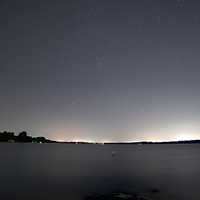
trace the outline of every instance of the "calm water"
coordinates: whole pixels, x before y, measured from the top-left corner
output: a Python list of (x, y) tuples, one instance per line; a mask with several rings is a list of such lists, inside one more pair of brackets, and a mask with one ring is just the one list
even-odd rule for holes
[[(7, 200), (11, 200), (18, 199), (22, 200), (27, 199), (70, 200), (83, 200), (85, 195), (93, 193), (104, 193), (119, 190), (146, 193), (152, 188), (158, 188), (161, 192), (154, 194), (149, 194), (152, 199), (175, 200), (200, 200), (200, 145), (140, 145), (82, 145), (60, 144), (0, 144), (0, 199)], [(116, 157), (111, 156), (111, 151), (117, 151)]]

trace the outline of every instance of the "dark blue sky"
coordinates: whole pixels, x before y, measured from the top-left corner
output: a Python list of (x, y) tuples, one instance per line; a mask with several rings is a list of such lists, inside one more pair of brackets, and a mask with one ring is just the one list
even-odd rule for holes
[(0, 100), (0, 130), (17, 131), (27, 130), (33, 135), (43, 135), (52, 139), (63, 140), (117, 141), (154, 140), (163, 140), (200, 138), (200, 51), (200, 2), (191, 0), (102, 0), (76, 0), (56, 1), (32, 0), (5, 1), (1, 0), (0, 5)]

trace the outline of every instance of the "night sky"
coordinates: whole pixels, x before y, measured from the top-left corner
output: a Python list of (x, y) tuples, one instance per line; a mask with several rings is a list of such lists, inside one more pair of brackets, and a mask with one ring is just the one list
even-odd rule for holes
[(0, 127), (1, 131), (5, 130), (18, 132), (25, 130), (33, 136), (42, 135), (50, 139), (72, 141), (70, 140), (95, 141), (129, 141), (152, 140), (196, 139), (200, 138), (200, 2), (195, 0), (81, 0), (51, 1), (47, 0), (0, 0)]

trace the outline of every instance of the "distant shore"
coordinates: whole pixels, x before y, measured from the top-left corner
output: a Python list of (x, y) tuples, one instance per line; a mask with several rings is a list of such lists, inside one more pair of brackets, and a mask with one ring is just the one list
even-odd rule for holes
[(0, 142), (17, 143), (51, 143), (70, 144), (98, 144), (102, 145), (113, 144), (124, 144), (128, 145), (133, 144), (137, 145), (154, 144), (200, 144), (200, 140), (190, 140), (172, 141), (168, 141), (156, 142), (150, 141), (132, 142), (104, 142), (106, 143), (100, 142), (90, 142), (76, 141), (78, 142), (70, 141), (63, 141), (63, 142), (46, 139), (44, 136), (36, 137), (29, 136), (27, 132), (25, 131), (21, 132), (17, 135), (16, 136), (14, 132), (10, 132), (4, 131), (5, 132), (0, 132)]
[(14, 132), (10, 132), (4, 131), (5, 132), (0, 132), (0, 142), (17, 143), (56, 143), (56, 141), (54, 141), (47, 139), (46, 138), (41, 136), (42, 137), (33, 137), (28, 135), (26, 131), (21, 132), (17, 135), (16, 136)]

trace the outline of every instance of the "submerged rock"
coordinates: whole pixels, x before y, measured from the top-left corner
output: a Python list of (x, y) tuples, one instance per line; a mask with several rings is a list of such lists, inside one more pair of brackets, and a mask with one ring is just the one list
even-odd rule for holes
[(150, 200), (145, 197), (134, 194), (132, 194), (120, 192), (118, 193), (114, 193), (103, 195), (90, 195), (85, 198), (85, 200)]
[(152, 193), (159, 193), (161, 191), (157, 188), (153, 188), (149, 191)]

